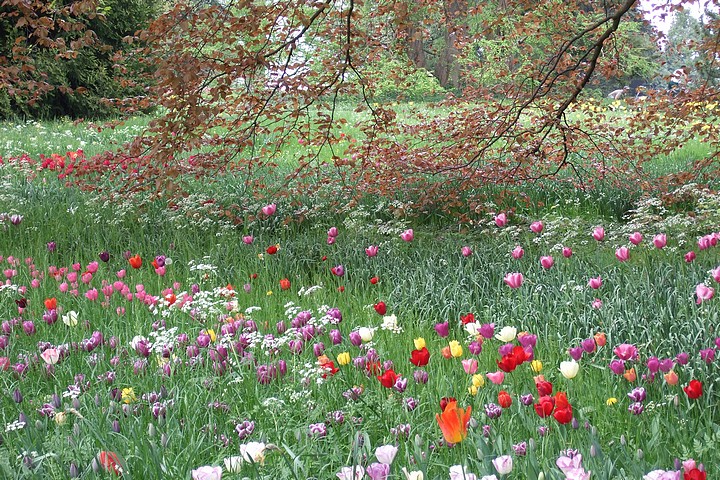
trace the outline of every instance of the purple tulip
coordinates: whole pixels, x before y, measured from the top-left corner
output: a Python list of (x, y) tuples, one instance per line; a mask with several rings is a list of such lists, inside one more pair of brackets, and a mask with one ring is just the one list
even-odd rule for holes
[(572, 347), (568, 349), (568, 352), (570, 356), (573, 360), (578, 361), (581, 359), (583, 352), (583, 348), (581, 347)]
[(448, 336), (449, 334), (449, 322), (445, 322), (436, 324), (434, 328), (438, 335), (443, 338)]

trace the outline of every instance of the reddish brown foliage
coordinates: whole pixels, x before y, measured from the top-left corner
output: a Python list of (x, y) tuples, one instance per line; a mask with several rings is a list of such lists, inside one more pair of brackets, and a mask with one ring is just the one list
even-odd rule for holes
[[(673, 98), (664, 91), (650, 92), (645, 102), (627, 105), (636, 111), (621, 122), (613, 111), (579, 110), (584, 90), (600, 77), (617, 75), (624, 46), (616, 40), (618, 26), (632, 15), (636, 0), (544, 2), (529, 0), (472, 3), (465, 0), (439, 2), (392, 0), (365, 3), (361, 0), (265, 2), (242, 0), (201, 8), (179, 2), (131, 41), (146, 42), (132, 56), (155, 66), (154, 85), (144, 97), (124, 100), (129, 109), (158, 105), (161, 113), (146, 132), (120, 152), (76, 167), (86, 185), (94, 185), (100, 174), (123, 180), (127, 189), (174, 196), (181, 191), (178, 178), (182, 173), (210, 179), (217, 175), (234, 175), (248, 196), (296, 198), (325, 185), (339, 205), (373, 196), (413, 198), (412, 214), (432, 210), (472, 213), (485, 200), (475, 193), (491, 184), (500, 191), (544, 177), (591, 189), (598, 182), (636, 189), (655, 189), (692, 180), (704, 182), (718, 174), (717, 110), (706, 109), (706, 102), (718, 102), (718, 89), (701, 83)], [(372, 102), (373, 85), (381, 78), (401, 80), (406, 73), (369, 68), (381, 58), (403, 52), (418, 66), (424, 62), (423, 40), (430, 32), (418, 11), (441, 19), (447, 44), (437, 77), (458, 89), (440, 105), (452, 113), (442, 117), (418, 114), (412, 123), (399, 123), (392, 108)], [(672, 151), (690, 139), (698, 139), (710, 145), (713, 153), (679, 174), (659, 179), (648, 177), (642, 168), (649, 160)], [(369, 113), (360, 138), (350, 140), (338, 133), (343, 120), (336, 117), (338, 99), (359, 98), (357, 109)], [(308, 146), (299, 156), (297, 169), (276, 183), (267, 180), (281, 151), (299, 141)], [(489, 66), (471, 53), (481, 38), (502, 39), (510, 48), (505, 61)], [(704, 45), (705, 62), (718, 62), (718, 38)], [(492, 81), (478, 78), (492, 67)], [(719, 31), (716, 19), (708, 28)]]

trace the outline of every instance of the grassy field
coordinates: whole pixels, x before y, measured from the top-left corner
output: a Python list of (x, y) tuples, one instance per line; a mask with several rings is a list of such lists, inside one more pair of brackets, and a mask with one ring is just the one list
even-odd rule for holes
[[(53, 174), (7, 162), (0, 166), (0, 258), (5, 283), (0, 288), (0, 478), (166, 478), (431, 479), (581, 479), (623, 479), (716, 478), (720, 461), (718, 360), (720, 308), (716, 292), (720, 278), (720, 197), (691, 184), (683, 188), (688, 212), (668, 210), (655, 197), (637, 198), (614, 191), (579, 192), (551, 185), (526, 187), (542, 208), (519, 208), (504, 221), (500, 210), (480, 215), (472, 227), (388, 215), (390, 200), (380, 199), (342, 214), (318, 214), (297, 225), (292, 204), (254, 205), (258, 218), (239, 227), (215, 214), (207, 200), (231, 192), (231, 181), (198, 186), (172, 208), (105, 199), (67, 187)], [(148, 120), (137, 119), (110, 132), (67, 123), (0, 125), (1, 157), (58, 153), (81, 148), (92, 156), (131, 137)], [(692, 144), (674, 158), (658, 159), (658, 168), (667, 170), (704, 150)]]

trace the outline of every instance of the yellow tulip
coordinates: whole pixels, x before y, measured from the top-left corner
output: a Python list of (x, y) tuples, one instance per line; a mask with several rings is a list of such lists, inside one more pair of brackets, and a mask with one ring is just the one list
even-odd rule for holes
[(530, 365), (531, 369), (534, 373), (538, 373), (542, 371), (543, 365), (541, 361), (537, 360), (533, 360)]
[(450, 351), (452, 356), (457, 358), (463, 355), (463, 349), (459, 342), (454, 340), (449, 343)]
[(419, 337), (415, 339), (414, 340), (415, 349), (417, 350), (420, 350), (425, 347), (426, 347), (426, 343), (424, 338), (423, 337)]
[(350, 354), (347, 352), (343, 352), (337, 355), (337, 361), (339, 365), (346, 365), (350, 363), (351, 359)]

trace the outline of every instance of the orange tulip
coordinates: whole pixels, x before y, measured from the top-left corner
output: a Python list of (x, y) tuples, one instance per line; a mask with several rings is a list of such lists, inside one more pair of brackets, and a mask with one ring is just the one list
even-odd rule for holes
[(594, 339), (598, 347), (602, 347), (602, 346), (606, 345), (607, 340), (606, 338), (606, 334), (602, 332), (599, 332), (594, 335)]
[(468, 406), (466, 410), (457, 407), (456, 401), (450, 401), (441, 414), (436, 414), (436, 419), (445, 439), (448, 443), (455, 444), (460, 442), (466, 438), (467, 434), (467, 428), (471, 413), (472, 407)]
[(47, 298), (44, 300), (44, 304), (47, 310), (53, 310), (57, 309), (57, 301), (55, 297), (51, 298)]
[(142, 264), (142, 260), (139, 254), (135, 254), (137, 255), (131, 257), (128, 259), (130, 264), (132, 268), (137, 269), (141, 268)]
[(116, 475), (120, 475), (122, 471), (119, 460), (117, 456), (114, 452), (106, 451), (101, 451), (98, 456), (98, 460), (101, 467), (108, 472), (113, 473)]
[(637, 377), (634, 367), (627, 370), (626, 371), (623, 375), (625, 379), (629, 382), (633, 382), (635, 381)]

